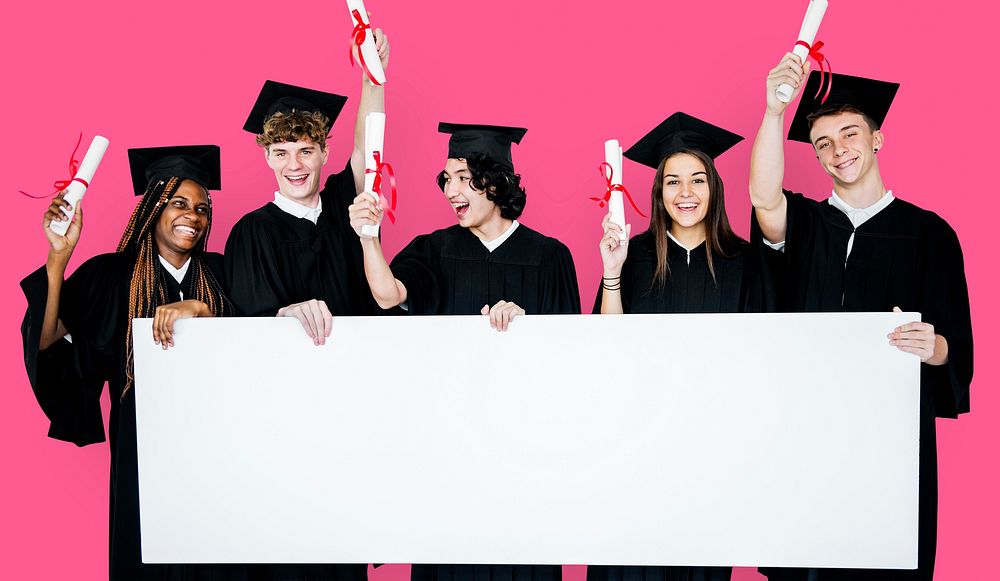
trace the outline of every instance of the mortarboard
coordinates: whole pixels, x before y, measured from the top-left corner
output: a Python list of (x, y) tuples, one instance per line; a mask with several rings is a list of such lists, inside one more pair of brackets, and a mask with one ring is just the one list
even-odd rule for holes
[(277, 112), (287, 113), (294, 110), (308, 112), (319, 110), (329, 119), (330, 127), (325, 128), (329, 131), (348, 98), (340, 95), (295, 86), (274, 81), (267, 80), (262, 88), (243, 128), (244, 130), (257, 135), (262, 134), (265, 121)]
[(880, 127), (884, 121), (900, 84), (840, 74), (832, 74), (832, 88), (825, 103), (821, 103), (821, 96), (814, 98), (820, 85), (820, 71), (812, 71), (801, 94), (801, 99), (789, 129), (788, 139), (811, 144), (809, 124), (807, 118), (812, 112), (839, 105), (851, 105), (862, 111)]
[(194, 180), (209, 190), (221, 190), (221, 172), (220, 147), (216, 145), (190, 145), (178, 146), (128, 149), (128, 156), (134, 191), (136, 195), (143, 195), (149, 185), (155, 181), (175, 177)]
[(495, 161), (513, 168), (511, 153), (511, 145), (520, 141), (527, 132), (526, 128), (486, 125), (449, 123), (441, 122), (438, 128), (438, 132), (450, 134), (448, 158), (467, 158), (474, 154), (479, 153), (486, 155)]
[(661, 162), (672, 153), (683, 150), (698, 150), (714, 159), (744, 139), (743, 137), (682, 112), (676, 112), (647, 134), (624, 153), (625, 157), (653, 168), (658, 168)]

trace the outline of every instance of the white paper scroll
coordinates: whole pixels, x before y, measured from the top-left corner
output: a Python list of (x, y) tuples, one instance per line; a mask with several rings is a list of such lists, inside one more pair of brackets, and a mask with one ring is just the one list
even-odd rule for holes
[[(378, 164), (374, 156), (375, 151), (380, 153), (384, 161), (384, 133), (386, 117), (384, 113), (378, 112), (370, 112), (365, 119), (365, 164), (366, 170), (364, 184), (364, 192), (368, 194), (377, 205), (379, 201), (378, 194), (373, 192), (374, 185), (378, 170)], [(379, 237), (380, 225), (363, 225), (361, 229), (362, 236), (371, 237)]]
[[(828, 5), (828, 0), (810, 0), (809, 6), (807, 10), (797, 39), (812, 46)], [(779, 86), (776, 91), (776, 95), (780, 101), (786, 103), (790, 102), (794, 89), (786, 83)], [(810, 50), (801, 44), (796, 44), (792, 52), (800, 58), (804, 63)]]
[[(384, 84), (386, 80), (385, 74), (376, 48), (373, 34), (371, 30), (367, 30), (365, 34), (365, 39), (360, 47), (361, 56), (364, 58), (364, 64), (375, 79), (378, 84)], [(352, 26), (356, 26), (357, 22), (353, 14), (354, 10), (358, 12), (364, 24), (369, 25), (370, 24), (363, 0), (347, 0), (348, 9), (351, 18)]]
[[(888, 344), (888, 331), (919, 316), (912, 313), (813, 313), (801, 314), (525, 315), (498, 334), (484, 316), (334, 317), (331, 337), (317, 348), (295, 320), (275, 317), (187, 319), (175, 323), (175, 347), (165, 351), (153, 343), (150, 318), (134, 321), (135, 393), (142, 556), (146, 563), (274, 562), (720, 565), (913, 568), (917, 562), (920, 360)], [(612, 337), (623, 364), (609, 366), (606, 346)], [(370, 366), (372, 346), (377, 344), (383, 359)]]
[[(611, 181), (612, 185), (622, 185), (622, 149), (619, 144), (618, 140), (612, 139), (604, 142), (605, 154), (605, 160), (611, 168), (612, 172)], [(627, 239), (623, 194), (621, 190), (612, 190), (608, 204), (612, 222), (618, 225), (621, 229), (619, 236), (619, 240), (624, 243)]]
[(61, 209), (71, 219), (65, 222), (57, 221), (52, 221), (48, 228), (59, 235), (64, 236), (70, 225), (77, 206), (82, 199), (107, 149), (109, 142), (105, 137), (98, 135), (93, 138), (91, 144), (74, 178), (67, 187), (64, 199), (73, 206), (73, 210)]

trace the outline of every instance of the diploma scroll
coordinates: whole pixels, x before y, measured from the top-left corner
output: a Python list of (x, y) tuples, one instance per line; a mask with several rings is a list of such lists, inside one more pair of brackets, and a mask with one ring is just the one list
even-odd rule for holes
[[(809, 53), (809, 47), (813, 45), (817, 33), (828, 6), (828, 0), (810, 0), (798, 37), (799, 42), (794, 46), (793, 51), (804, 63)], [(776, 89), (776, 95), (781, 102), (788, 103), (791, 99), (794, 89), (785, 82)]]
[[(63, 207), (63, 212), (72, 219), (77, 206), (82, 199), (107, 149), (109, 142), (105, 137), (99, 135), (94, 137), (91, 144), (74, 177), (67, 187), (64, 198), (73, 208), (70, 212)], [(49, 229), (61, 236), (65, 235), (72, 220), (62, 222), (54, 221), (49, 224)]]
[[(358, 26), (362, 26), (370, 32), (364, 32), (364, 40), (360, 44), (359, 48), (362, 65), (374, 83), (380, 85), (384, 84), (386, 79), (377, 50), (376, 51), (374, 37), (370, 30), (370, 24), (363, 0), (347, 0), (348, 9), (352, 19), (352, 23)], [(357, 22), (359, 17), (362, 22)]]
[[(611, 186), (622, 186), (622, 149), (617, 140), (612, 139), (604, 142), (605, 154), (605, 160), (611, 169)], [(619, 240), (624, 243), (627, 239), (623, 193), (620, 189), (611, 188), (608, 204), (612, 222), (618, 225), (621, 229)]]
[[(376, 204), (380, 204), (379, 193), (374, 191), (375, 182), (379, 169), (379, 161), (375, 156), (375, 152), (383, 152), (385, 123), (386, 117), (384, 113), (372, 112), (365, 117), (365, 169), (364, 192), (371, 197)], [(380, 224), (374, 225), (364, 225), (361, 230), (362, 236), (375, 238), (379, 236)]]

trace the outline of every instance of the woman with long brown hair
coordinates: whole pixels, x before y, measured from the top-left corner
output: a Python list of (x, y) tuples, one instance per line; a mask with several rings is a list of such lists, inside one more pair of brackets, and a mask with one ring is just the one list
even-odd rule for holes
[[(115, 253), (98, 255), (85, 262), (64, 282), (64, 273), (82, 232), (82, 211), (59, 196), (52, 201), (43, 218), (43, 228), (50, 247), (46, 265), (20, 282), (29, 305), (22, 327), (26, 367), (36, 398), (51, 422), (49, 436), (82, 446), (106, 440), (99, 401), (105, 382), (109, 385), (111, 405), (109, 432), (111, 448), (109, 571), (111, 579), (241, 579), (244, 569), (238, 566), (143, 565), (140, 552), (138, 483), (132, 336), (132, 319), (153, 317), (154, 340), (166, 349), (174, 344), (173, 324), (180, 318), (232, 315), (234, 310), (224, 291), (222, 255), (204, 252), (211, 223), (211, 203), (207, 190), (220, 188), (218, 146), (186, 146), (129, 150), (135, 194), (142, 194)], [(64, 236), (51, 231), (51, 222), (73, 220)]]
[(623, 156), (658, 170), (652, 188), (652, 208), (649, 229), (631, 240), (620, 241), (621, 229), (610, 220), (610, 214), (605, 217), (600, 248), (604, 268), (602, 282), (594, 308), (594, 314), (648, 313), (735, 312), (745, 303), (744, 254), (748, 244), (732, 231), (725, 209), (723, 183), (712, 160), (744, 138), (678, 111), (672, 115), (627, 151)]
[[(711, 313), (740, 311), (745, 307), (747, 294), (744, 256), (749, 244), (733, 233), (725, 210), (723, 185), (713, 159), (743, 139), (739, 136), (683, 113), (675, 113), (626, 152), (625, 157), (657, 169), (652, 191), (652, 209), (649, 229), (631, 240), (620, 240), (621, 229), (605, 216), (600, 247), (604, 271), (593, 313), (611, 314), (634, 313)], [(589, 566), (587, 581), (729, 581), (732, 572), (730, 567), (673, 566)]]

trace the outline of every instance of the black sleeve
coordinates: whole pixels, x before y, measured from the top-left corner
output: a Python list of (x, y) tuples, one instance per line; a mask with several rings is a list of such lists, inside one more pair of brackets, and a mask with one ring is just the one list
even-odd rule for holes
[(775, 250), (766, 244), (755, 213), (751, 210), (751, 247), (747, 257), (748, 267), (745, 273), (751, 276), (746, 284), (746, 310), (753, 312), (792, 311), (794, 298), (790, 294), (790, 286), (795, 275), (795, 268), (809, 266), (813, 250), (817, 216), (814, 207), (816, 202), (798, 193), (782, 190), (786, 200), (786, 227), (785, 244), (783, 250)]
[(540, 266), (539, 287), (539, 304), (542, 310), (539, 314), (581, 314), (580, 296), (573, 258), (568, 248), (562, 243), (553, 239), (548, 242), (550, 247), (543, 257)]
[(281, 307), (287, 306), (285, 299), (289, 294), (280, 278), (277, 258), (275, 254), (275, 244), (266, 228), (252, 216), (246, 216), (234, 226), (226, 243), (224, 262), (225, 270), (226, 290), (240, 316), (274, 316)]
[(969, 297), (962, 250), (957, 236), (952, 228), (937, 216), (927, 227), (929, 234), (920, 236), (925, 246), (922, 250), (927, 259), (923, 274), (923, 296), (921, 302), (921, 311), (923, 320), (935, 326), (935, 333), (944, 337), (948, 344), (948, 363), (941, 366), (921, 365), (922, 382), (929, 382), (934, 401), (936, 417), (953, 417), (970, 411), (970, 386), (973, 374), (973, 340)]
[(323, 201), (324, 212), (330, 211), (335, 212), (336, 221), (346, 228), (346, 231), (351, 231), (348, 209), (357, 195), (350, 158), (349, 157), (345, 169), (328, 177), (320, 194)]
[(375, 302), (364, 271), (364, 257), (360, 239), (350, 224), (349, 208), (357, 194), (350, 157), (341, 172), (329, 176), (320, 195), (323, 201), (324, 213), (328, 211), (334, 212), (334, 222), (337, 224), (348, 271), (343, 274), (349, 278), (354, 315), (368, 315), (381, 312)]
[(440, 255), (440, 249), (435, 248), (433, 234), (418, 236), (396, 255), (392, 261), (390, 267), (394, 277), (402, 283), (407, 292), (406, 306), (408, 314), (437, 314), (440, 308), (441, 291), (435, 267), (437, 257)]
[(72, 335), (72, 341), (61, 339), (44, 351), (39, 349), (40, 334), (48, 295), (48, 279), (44, 266), (21, 281), (21, 287), (29, 304), (21, 327), (26, 371), (38, 403), (50, 421), (48, 436), (82, 446), (105, 441), (105, 437), (100, 402), (103, 387), (113, 370), (109, 364), (115, 357), (120, 346), (115, 327), (118, 306), (114, 286), (117, 281), (114, 262), (105, 255), (91, 260), (83, 265), (62, 285), (59, 317)]

